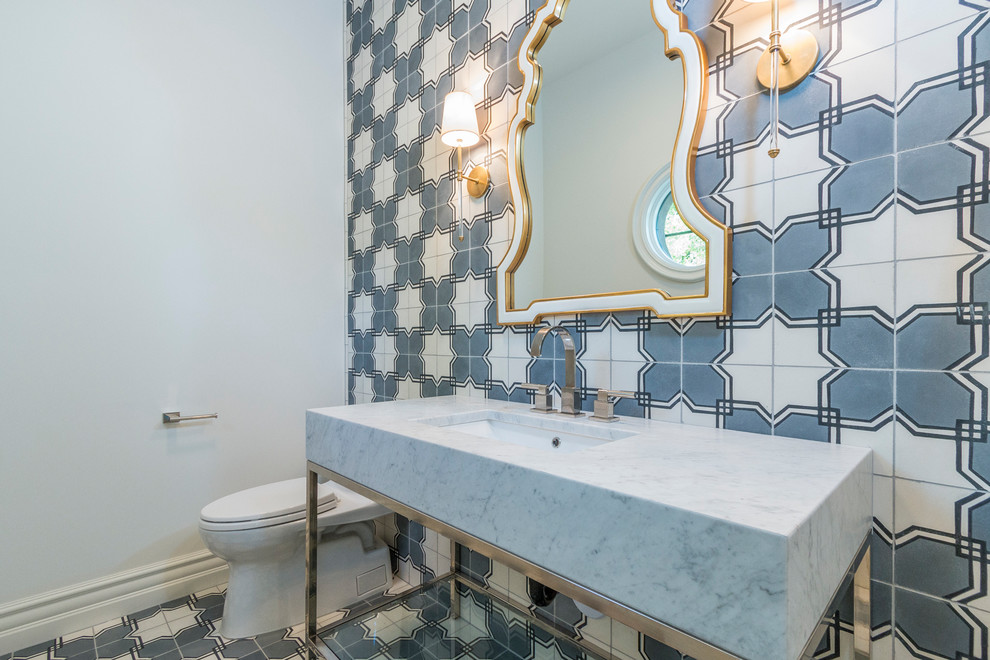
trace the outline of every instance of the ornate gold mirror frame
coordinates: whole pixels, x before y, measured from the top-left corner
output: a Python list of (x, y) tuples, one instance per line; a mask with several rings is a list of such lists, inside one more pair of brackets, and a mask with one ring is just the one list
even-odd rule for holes
[(628, 310), (652, 310), (658, 317), (728, 315), (731, 302), (731, 230), (710, 216), (701, 205), (694, 184), (695, 155), (703, 125), (708, 91), (707, 59), (703, 45), (694, 33), (687, 29), (685, 16), (672, 7), (669, 0), (651, 0), (654, 21), (664, 36), (666, 57), (681, 60), (684, 76), (684, 91), (680, 122), (671, 161), (671, 189), (675, 203), (685, 222), (705, 241), (707, 252), (704, 292), (696, 295), (673, 296), (658, 288), (537, 300), (522, 309), (514, 304), (514, 277), (529, 247), (533, 217), (522, 162), (525, 133), (534, 122), (535, 108), (540, 93), (542, 70), (536, 59), (553, 27), (561, 22), (570, 0), (549, 0), (537, 13), (517, 56), (517, 63), (524, 76), (524, 84), (509, 131), (509, 180), (515, 211), (515, 220), (509, 249), (497, 268), (498, 323), (506, 325), (532, 323), (544, 317), (560, 314)]

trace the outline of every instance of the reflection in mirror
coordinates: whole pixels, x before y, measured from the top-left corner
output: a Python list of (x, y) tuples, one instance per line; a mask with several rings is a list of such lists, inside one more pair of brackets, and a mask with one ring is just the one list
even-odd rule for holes
[(527, 83), (512, 126), (517, 138), (510, 141), (510, 163), (515, 165), (517, 221), (508, 256), (500, 266), (500, 323), (527, 322), (548, 314), (599, 309), (652, 309), (663, 315), (728, 313), (728, 230), (705, 213), (694, 192), (693, 157), (707, 95), (707, 67), (703, 47), (694, 34), (680, 27), (680, 15), (664, 0), (550, 0), (540, 11), (517, 56)]
[[(655, 233), (654, 244), (670, 248), (663, 235), (669, 210), (678, 218), (667, 181), (664, 198), (639, 205), (641, 195), (657, 193), (645, 188), (660, 170), (667, 174), (680, 120), (684, 80), (680, 60), (669, 60), (664, 53), (664, 36), (653, 20), (649, 4), (643, 0), (572, 0), (538, 56), (544, 74), (533, 125), (526, 132), (523, 153), (523, 166), (532, 204), (533, 223), (530, 249), (516, 274), (516, 306), (527, 306), (536, 299), (657, 288), (679, 295), (703, 291), (704, 242), (680, 221), (678, 229), (687, 232), (671, 239), (678, 250), (686, 238), (693, 249), (691, 263), (702, 268), (693, 285), (669, 282), (636, 250), (633, 230), (642, 223)], [(635, 208), (654, 211), (650, 217), (633, 218)]]

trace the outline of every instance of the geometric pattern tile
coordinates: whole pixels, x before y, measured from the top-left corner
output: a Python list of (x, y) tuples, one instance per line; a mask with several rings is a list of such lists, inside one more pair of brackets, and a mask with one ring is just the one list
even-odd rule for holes
[(302, 657), (302, 629), (283, 629), (250, 638), (234, 640), (222, 637), (218, 632), (223, 610), (225, 585), (169, 602), (87, 629), (14, 652), (10, 660), (198, 660), (204, 658), (212, 660), (285, 660)]
[(441, 581), (419, 590), (397, 602), (339, 627), (320, 637), (340, 660), (402, 660), (416, 658), (431, 660), (593, 660), (597, 657), (573, 643), (533, 624), (518, 612), (482, 593), (461, 584), (457, 586), (461, 613), (455, 618), (451, 610), (451, 590), (448, 581)]
[[(598, 387), (632, 390), (637, 397), (618, 403), (618, 414), (872, 447), (877, 474), (964, 490), (955, 500), (922, 490), (928, 508), (894, 497), (893, 519), (901, 506), (929, 514), (905, 527), (877, 511), (874, 530), (888, 560), (874, 562), (874, 577), (896, 600), (905, 589), (980, 612), (982, 581), (980, 493), (990, 492), (988, 380), (990, 353), (990, 2), (981, 0), (797, 0), (782, 7), (782, 28), (803, 27), (816, 35), (821, 60), (804, 84), (781, 96), (781, 155), (768, 159), (769, 100), (753, 79), (754, 64), (767, 44), (767, 6), (732, 0), (673, 0), (703, 43), (709, 60), (710, 96), (696, 160), (696, 185), (706, 210), (733, 229), (733, 315), (723, 319), (660, 320), (639, 312), (558, 317), (578, 343), (578, 384), (587, 410)], [(348, 202), (348, 378), (350, 402), (456, 394), (528, 402), (521, 382), (546, 381), (559, 393), (564, 366), (556, 345), (535, 361), (526, 351), (534, 329), (495, 325), (495, 269), (504, 254), (515, 217), (507, 182), (508, 126), (523, 82), (513, 58), (542, 0), (349, 0), (347, 4)], [(485, 197), (458, 208), (454, 154), (439, 142), (441, 103), (448, 90), (469, 88), (477, 99), (482, 141), (464, 153), (469, 165), (488, 165), (494, 185)], [(879, 648), (908, 657), (979, 656), (978, 615), (936, 641), (915, 616), (925, 606), (897, 606), (887, 627), (875, 629)], [(444, 561), (423, 531), (411, 524), (395, 537), (397, 571), (411, 583), (436, 575)], [(920, 565), (929, 567), (927, 582), (917, 576)], [(832, 640), (846, 633), (839, 618)]]
[[(324, 633), (321, 638), (340, 660), (538, 660), (593, 660), (600, 657), (569, 640), (585, 640), (613, 657), (634, 660), (692, 660), (667, 646), (645, 635), (608, 635), (605, 642), (561, 621), (560, 616), (585, 622), (585, 618), (570, 599), (559, 595), (545, 608), (530, 607), (529, 617), (514, 607), (461, 583), (456, 586), (460, 613), (456, 618), (451, 611), (451, 590), (449, 581), (443, 580), (423, 587), (398, 601)], [(612, 621), (611, 628), (614, 632), (622, 626)], [(535, 624), (530, 617), (535, 617), (547, 625)]]

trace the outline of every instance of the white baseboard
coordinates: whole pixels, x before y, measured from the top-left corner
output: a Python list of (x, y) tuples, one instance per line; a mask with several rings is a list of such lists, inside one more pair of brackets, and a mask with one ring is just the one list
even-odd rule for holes
[(145, 609), (152, 606), (224, 583), (227, 579), (227, 564), (204, 549), (198, 552), (0, 605), (0, 654), (14, 651)]

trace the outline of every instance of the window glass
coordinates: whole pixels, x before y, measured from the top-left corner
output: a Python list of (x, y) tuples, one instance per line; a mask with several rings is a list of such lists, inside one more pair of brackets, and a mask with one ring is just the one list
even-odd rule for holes
[(706, 258), (705, 244), (702, 238), (691, 230), (685, 223), (673, 202), (672, 196), (668, 193), (665, 200), (660, 206), (658, 214), (656, 227), (661, 246), (669, 257), (675, 262), (684, 266), (704, 266)]

